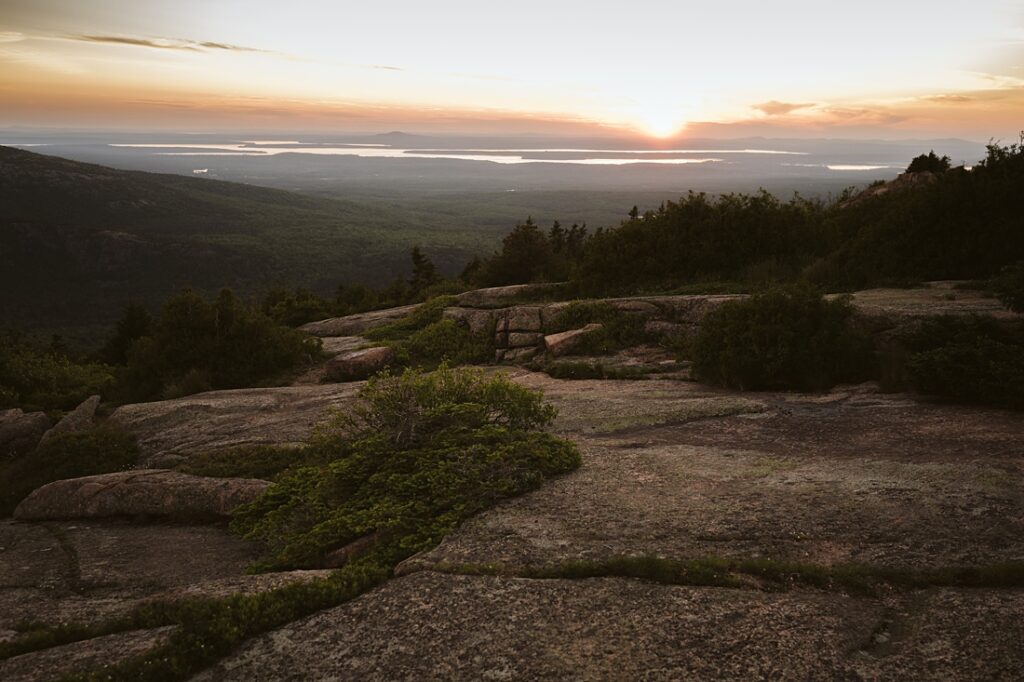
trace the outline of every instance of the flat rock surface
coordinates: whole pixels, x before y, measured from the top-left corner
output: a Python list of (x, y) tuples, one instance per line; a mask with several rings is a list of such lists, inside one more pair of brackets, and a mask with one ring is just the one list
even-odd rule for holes
[(8, 682), (38, 682), (42, 680), (57, 680), (66, 675), (120, 662), (143, 654), (165, 642), (174, 630), (173, 626), (147, 630), (139, 630), (114, 634), (29, 653), (6, 660), (0, 661), (0, 678)]
[(783, 593), (660, 585), (615, 578), (568, 581), (446, 575), (427, 572), (397, 579), (350, 603), (320, 613), (256, 639), (195, 680), (478, 680), (553, 679), (596, 680), (761, 679), (1017, 679), (1024, 668), (1024, 655), (1019, 646), (1024, 630), (1019, 614), (1024, 605), (1023, 592), (938, 590), (918, 593), (907, 599), (861, 599), (809, 590)]
[(35, 490), (19, 504), (14, 513), (15, 519), (32, 521), (130, 516), (153, 516), (185, 521), (215, 517), (228, 517), (235, 508), (256, 498), (271, 484), (267, 481), (255, 479), (201, 477), (168, 470), (151, 469), (119, 472), (55, 481)]
[(237, 587), (255, 579), (266, 580), (265, 576), (244, 576), (245, 569), (257, 556), (256, 547), (232, 534), (223, 525), (187, 526), (164, 524), (133, 525), (123, 521), (95, 521), (28, 523), (0, 522), (0, 640), (12, 638), (15, 625), (26, 620), (54, 624), (65, 622), (94, 622), (125, 613), (142, 600), (181, 593), (203, 593), (222, 594), (227, 585)]
[(546, 484), (541, 490), (507, 502), (467, 522), (436, 549), (408, 562), (421, 568), (440, 563), (505, 563), (516, 567), (569, 559), (645, 553), (680, 559), (712, 555), (773, 558), (824, 564), (860, 563), (917, 568), (1024, 560), (1024, 414), (925, 404), (856, 387), (818, 396), (756, 394), (743, 398), (680, 381), (559, 381), (524, 371), (516, 381), (544, 390), (561, 411), (555, 427), (577, 439), (585, 461), (578, 471)]
[(855, 292), (853, 296), (853, 304), (860, 313), (871, 315), (882, 315), (902, 317), (922, 317), (938, 315), (960, 315), (979, 314), (1003, 318), (1018, 318), (1022, 315), (1008, 311), (998, 299), (975, 290), (954, 289), (951, 283), (935, 282), (926, 287), (910, 289), (874, 289)]
[(126, 405), (116, 409), (110, 419), (138, 437), (144, 463), (170, 455), (186, 456), (200, 452), (242, 445), (299, 445), (307, 440), (314, 426), (323, 420), (331, 408), (341, 405), (353, 397), (359, 384), (329, 384), (215, 391), (173, 400)]
[(303, 325), (298, 329), (314, 336), (327, 337), (352, 336), (361, 334), (373, 328), (404, 317), (417, 308), (419, 304), (405, 306), (328, 319)]

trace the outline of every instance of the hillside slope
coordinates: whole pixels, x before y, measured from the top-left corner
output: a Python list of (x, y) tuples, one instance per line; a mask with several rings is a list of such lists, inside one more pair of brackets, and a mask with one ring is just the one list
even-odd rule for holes
[(387, 283), (406, 268), (407, 250), (417, 243), (437, 245), (428, 252), (441, 268), (461, 265), (474, 245), (470, 236), (424, 226), (400, 211), (343, 201), (308, 197), (284, 191), (221, 181), (118, 170), (0, 146), (0, 317), (5, 324), (40, 328), (109, 323), (129, 299), (154, 305), (179, 288), (215, 289), (226, 286), (251, 294), (278, 284), (303, 285), (326, 289), (342, 282)]

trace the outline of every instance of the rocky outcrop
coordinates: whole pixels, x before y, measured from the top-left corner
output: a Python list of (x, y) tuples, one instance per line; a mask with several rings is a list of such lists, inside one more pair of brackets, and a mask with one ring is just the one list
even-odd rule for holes
[(25, 453), (35, 448), (51, 425), (49, 417), (43, 412), (24, 413), (21, 409), (14, 408), (0, 411), (0, 458)]
[(57, 481), (35, 490), (19, 504), (14, 513), (16, 519), (27, 521), (128, 516), (152, 516), (185, 521), (229, 516), (233, 509), (258, 497), (271, 483), (256, 479), (222, 479), (194, 476), (168, 470), (135, 470)]
[(297, 446), (306, 442), (314, 427), (328, 416), (331, 409), (346, 404), (358, 391), (358, 384), (345, 383), (216, 391), (197, 394), (178, 399), (121, 406), (111, 415), (110, 421), (136, 435), (142, 454), (140, 462), (143, 466), (166, 465), (186, 458), (195, 453), (246, 445), (274, 445)]
[(95, 415), (101, 399), (99, 395), (93, 395), (85, 400), (71, 412), (66, 415), (52, 428), (43, 435), (41, 442), (45, 442), (54, 436), (85, 431), (93, 427)]
[(589, 324), (582, 328), (571, 330), (550, 335), (543, 337), (544, 346), (549, 354), (556, 357), (569, 354), (577, 347), (589, 336), (593, 333), (603, 328), (601, 324)]
[(549, 299), (565, 290), (566, 283), (537, 283), (487, 288), (465, 292), (456, 297), (456, 304), (461, 307), (491, 309), (496, 308), (503, 308), (524, 301)]
[(300, 330), (314, 336), (325, 337), (354, 336), (362, 334), (368, 330), (396, 320), (405, 317), (417, 308), (419, 304), (362, 313), (341, 317), (328, 319), (303, 325)]
[(376, 347), (343, 353), (329, 360), (326, 365), (324, 377), (325, 381), (346, 382), (364, 380), (396, 363), (396, 353), (391, 347)]

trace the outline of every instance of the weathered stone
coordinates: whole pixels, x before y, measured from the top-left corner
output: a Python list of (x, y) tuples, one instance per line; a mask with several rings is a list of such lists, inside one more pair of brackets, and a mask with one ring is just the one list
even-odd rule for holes
[(358, 336), (340, 336), (336, 337), (322, 337), (322, 351), (328, 355), (337, 355), (346, 352), (356, 350), (369, 343), (365, 338)]
[(644, 325), (644, 331), (647, 335), (666, 337), (677, 337), (681, 335), (689, 328), (685, 325), (659, 320), (647, 320)]
[(511, 348), (535, 347), (543, 342), (544, 336), (539, 332), (510, 332), (508, 335), (508, 346)]
[(503, 362), (514, 363), (521, 363), (529, 361), (536, 356), (539, 351), (539, 349), (535, 347), (527, 347), (523, 348), (509, 349), (505, 354), (503, 358)]
[(406, 316), (417, 308), (419, 304), (400, 307), (357, 314), (324, 320), (303, 325), (300, 330), (312, 335), (322, 337), (352, 336), (362, 334), (370, 329), (389, 323)]
[(153, 458), (174, 455), (190, 456), (194, 453), (245, 445), (278, 445), (297, 446), (306, 442), (315, 425), (323, 421), (332, 409), (343, 405), (354, 397), (360, 385), (352, 383), (244, 389), (206, 392), (172, 400), (126, 405), (118, 408), (109, 420), (137, 435), (142, 453), (141, 464), (152, 468)]
[(444, 319), (449, 319), (468, 327), (471, 333), (478, 334), (488, 333), (495, 326), (495, 313), (489, 310), (479, 310), (471, 308), (465, 308), (453, 307), (451, 308), (446, 308), (443, 314)]
[(329, 360), (326, 365), (325, 378), (328, 381), (346, 382), (366, 379), (393, 364), (396, 358), (395, 351), (389, 347), (377, 347), (366, 349), (346, 352)]
[(93, 425), (96, 410), (100, 403), (100, 395), (93, 395), (85, 400), (71, 412), (66, 415), (53, 427), (42, 436), (41, 443), (55, 436), (61, 434), (81, 432), (90, 429)]
[(471, 308), (502, 308), (525, 300), (546, 298), (556, 294), (565, 287), (565, 283), (539, 283), (487, 288), (462, 293), (456, 297), (456, 301), (459, 306)]
[(177, 627), (166, 626), (161, 628), (129, 631), (76, 642), (20, 655), (0, 662), (0, 678), (7, 682), (36, 682), (42, 679), (59, 679), (85, 670), (110, 666), (141, 655), (165, 643)]
[(152, 469), (111, 473), (53, 482), (34, 491), (19, 504), (14, 513), (16, 519), (30, 521), (59, 519), (125, 516), (151, 516), (190, 520), (229, 516), (233, 509), (258, 497), (271, 483), (256, 479), (213, 478), (194, 476), (173, 471)]
[(509, 309), (507, 315), (509, 331), (523, 331), (538, 332), (542, 329), (541, 314), (541, 309), (537, 307), (517, 306)]
[(544, 337), (544, 344), (547, 352), (554, 356), (559, 356), (569, 354), (574, 348), (578, 347), (585, 338), (594, 332), (604, 328), (601, 324), (593, 323), (581, 328), (550, 335)]
[[(196, 682), (299, 679), (322, 680), (704, 680), (1017, 679), (1023, 667), (1024, 593), (1012, 590), (926, 590), (906, 598), (879, 599), (800, 589), (779, 592), (666, 585), (620, 578), (534, 580), (508, 577), (452, 575), (427, 572), (398, 578), (364, 596), (250, 640), (224, 660), (195, 678)], [(886, 633), (899, 638), (894, 646), (878, 646)]]
[(508, 347), (509, 343), (509, 333), (506, 331), (500, 330), (495, 333), (494, 338), (495, 347), (499, 349), (503, 349)]
[(48, 428), (52, 423), (45, 413), (41, 412), (25, 413), (19, 408), (0, 411), (0, 457), (10, 456), (27, 452), (35, 448)]
[(645, 317), (655, 317), (661, 314), (661, 309), (656, 305), (648, 301), (637, 299), (621, 299), (609, 301), (610, 305), (620, 312), (628, 314), (641, 315)]

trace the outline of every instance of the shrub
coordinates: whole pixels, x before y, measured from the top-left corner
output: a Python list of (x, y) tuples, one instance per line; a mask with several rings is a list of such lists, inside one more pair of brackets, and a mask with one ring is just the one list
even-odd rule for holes
[(101, 364), (76, 362), (63, 353), (55, 350), (39, 350), (23, 337), (12, 332), (0, 332), (0, 409), (19, 407), (27, 411), (38, 410), (71, 410), (90, 395), (106, 393), (115, 381), (110, 367)]
[(572, 353), (576, 355), (602, 355), (638, 345), (653, 340), (644, 330), (646, 318), (641, 314), (622, 312), (607, 302), (599, 301), (578, 301), (570, 304), (553, 322), (549, 333), (553, 333), (580, 328), (592, 323), (602, 324), (601, 329), (591, 332), (574, 347)]
[(927, 154), (923, 154), (913, 159), (906, 172), (910, 173), (925, 172), (941, 173), (950, 169), (950, 157), (946, 156), (939, 157), (933, 150)]
[(907, 352), (906, 379), (910, 386), (920, 392), (966, 402), (979, 403), (1024, 410), (1024, 326), (1020, 323), (1001, 323), (990, 318), (946, 316), (924, 322), (918, 330), (903, 337), (901, 341)]
[(49, 439), (31, 452), (15, 458), (0, 468), (0, 514), (9, 515), (23, 498), (37, 488), (54, 481), (130, 469), (136, 462), (139, 451), (134, 437), (127, 433), (111, 427), (101, 426), (83, 432), (59, 434)]
[(579, 455), (574, 445), (537, 430), (550, 423), (555, 413), (538, 394), (511, 384), (504, 376), (486, 377), (478, 370), (454, 370), (443, 367), (431, 375), (408, 369), (403, 375), (374, 378), (362, 390), (358, 406), (338, 415), (320, 432), (312, 447), (327, 454), (327, 465), (298, 467), (283, 474), (262, 497), (236, 511), (233, 527), (248, 538), (262, 542), (271, 552), (263, 567), (314, 566), (326, 552), (369, 537), (370, 555), (381, 564), (389, 567), (412, 554), (432, 546), (465, 519), (502, 499), (536, 488), (544, 478), (568, 471), (579, 465)]
[(992, 283), (992, 287), (999, 298), (1009, 309), (1018, 312), (1024, 312), (1024, 259), (1004, 268)]
[(289, 468), (309, 464), (314, 460), (308, 447), (292, 447), (261, 445), (250, 445), (230, 448), (194, 455), (186, 462), (177, 467), (178, 471), (194, 475), (221, 478), (255, 478), (272, 480), (279, 474)]
[(455, 302), (455, 296), (438, 296), (418, 306), (409, 314), (402, 318), (369, 330), (362, 335), (366, 338), (375, 341), (390, 341), (406, 339), (415, 332), (441, 321), (444, 309)]
[(495, 349), (493, 331), (477, 334), (472, 333), (466, 325), (459, 324), (452, 320), (441, 320), (411, 334), (407, 340), (397, 344), (398, 354), (403, 361), (418, 366), (435, 366), (443, 361), (455, 365), (493, 362)]
[(853, 309), (846, 297), (828, 301), (815, 289), (807, 285), (793, 285), (764, 292), (745, 300), (727, 302), (707, 315), (693, 344), (693, 370), (696, 378), (712, 383), (747, 390), (776, 389), (824, 390), (840, 382), (863, 380), (869, 376), (870, 354), (868, 340), (846, 325)]
[(137, 339), (129, 350), (122, 382), (129, 399), (179, 396), (203, 390), (244, 387), (260, 382), (289, 369), (319, 353), (320, 342), (299, 332), (276, 324), (257, 310), (243, 303), (229, 290), (224, 290), (209, 304), (198, 293), (186, 291), (168, 300), (154, 326), (152, 335)]

